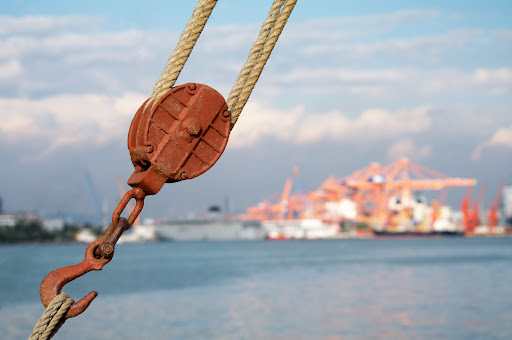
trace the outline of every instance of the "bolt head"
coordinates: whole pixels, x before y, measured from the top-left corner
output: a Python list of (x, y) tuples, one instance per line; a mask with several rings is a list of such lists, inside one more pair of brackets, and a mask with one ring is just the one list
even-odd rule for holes
[(191, 118), (186, 118), (182, 123), (182, 128), (185, 132), (185, 133), (194, 138), (199, 136), (201, 134), (202, 126), (201, 128), (201, 123), (197, 119)]
[(114, 252), (114, 245), (113, 245), (109, 242), (103, 242), (99, 247), (100, 254), (105, 258), (107, 258), (111, 257)]
[(193, 122), (191, 122), (186, 126), (188, 133), (192, 136), (196, 136), (198, 134), (198, 130)]

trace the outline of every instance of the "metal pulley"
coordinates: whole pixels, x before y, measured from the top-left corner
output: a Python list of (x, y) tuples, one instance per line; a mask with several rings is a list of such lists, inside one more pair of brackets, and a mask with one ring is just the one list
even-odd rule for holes
[(230, 131), (230, 114), (226, 103), (222, 95), (208, 85), (189, 83), (171, 89), (153, 105), (146, 101), (138, 110), (132, 121), (128, 136), (128, 147), (135, 170), (128, 181), (129, 186), (141, 188), (148, 195), (156, 194), (166, 182), (175, 182), (199, 176), (213, 166), (220, 157), (226, 147)]

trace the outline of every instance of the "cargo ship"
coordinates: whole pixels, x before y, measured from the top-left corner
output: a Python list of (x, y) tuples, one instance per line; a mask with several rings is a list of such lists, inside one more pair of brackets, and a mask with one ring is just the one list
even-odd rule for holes
[(316, 219), (304, 219), (300, 220), (280, 220), (264, 221), (263, 226), (267, 232), (266, 240), (280, 240), (303, 239), (310, 240), (317, 239), (332, 238), (336, 237), (339, 232), (339, 225), (335, 223), (324, 223), (323, 221)]
[(502, 195), (503, 193), (502, 211), (504, 219), (505, 225), (508, 228), (512, 228), (512, 185), (507, 185), (503, 187)]
[(220, 241), (243, 240), (263, 240), (266, 236), (266, 232), (259, 221), (245, 221), (220, 219), (198, 219), (196, 220), (178, 220), (165, 222), (156, 226), (155, 233), (157, 240), (166, 241)]
[(221, 241), (244, 240), (264, 240), (268, 234), (259, 221), (228, 219), (220, 213), (220, 209), (212, 206), (204, 218), (190, 219), (172, 220), (161, 222), (155, 225), (155, 235), (157, 240), (164, 241)]
[(412, 237), (461, 237), (465, 236), (464, 231), (456, 231), (454, 230), (450, 231), (446, 230), (442, 231), (432, 231), (428, 232), (412, 231), (402, 231), (398, 232), (383, 230), (373, 230), (373, 235), (377, 237), (396, 237), (400, 238), (401, 237), (405, 238)]

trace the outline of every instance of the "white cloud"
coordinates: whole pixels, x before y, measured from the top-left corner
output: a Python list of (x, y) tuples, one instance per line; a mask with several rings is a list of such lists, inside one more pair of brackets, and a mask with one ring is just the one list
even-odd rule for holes
[(426, 145), (420, 147), (416, 145), (413, 140), (408, 138), (409, 139), (400, 139), (394, 142), (390, 147), (387, 152), (387, 158), (390, 160), (395, 160), (404, 157), (412, 159), (418, 161), (427, 157), (431, 155), (431, 147)]
[(321, 42), (322, 41), (338, 42), (353, 38), (356, 38), (370, 34), (386, 32), (401, 24), (413, 22), (423, 21), (431, 23), (443, 14), (439, 11), (419, 9), (417, 10), (405, 10), (388, 13), (363, 15), (362, 16), (329, 18), (315, 19), (300, 23), (290, 23), (285, 32), (287, 39), (287, 43)]
[(476, 83), (500, 82), (507, 83), (512, 83), (512, 69), (508, 68), (490, 69), (483, 68), (479, 68), (473, 72), (473, 77)]
[(146, 37), (142, 32), (133, 30), (110, 33), (58, 33), (42, 37), (32, 36), (12, 36), (0, 41), (0, 57), (17, 57), (32, 56), (51, 55), (49, 56), (64, 55), (84, 51), (96, 53), (99, 51), (108, 51), (112, 52), (117, 51), (118, 56), (122, 56), (125, 49), (136, 49), (141, 46), (143, 47), (147, 44), (145, 41)]
[(325, 81), (334, 80), (347, 83), (366, 83), (398, 81), (405, 78), (406, 74), (403, 69), (380, 69), (376, 70), (366, 69), (355, 69), (332, 67), (321, 67), (300, 67), (291, 71), (287, 74), (281, 76), (282, 81), (290, 83), (307, 80), (313, 81), (317, 80), (321, 80)]
[(382, 39), (375, 41), (338, 40), (334, 43), (328, 39), (319, 39), (306, 45), (299, 49), (300, 54), (311, 57), (315, 57), (324, 59), (323, 55), (328, 54), (336, 56), (343, 60), (370, 60), (373, 58), (381, 58), (392, 57), (397, 61), (409, 58), (422, 58), (429, 56), (438, 55), (449, 51), (453, 51), (465, 45), (475, 42), (475, 38), (480, 36), (482, 32), (478, 30), (468, 29), (461, 29), (447, 32), (437, 35), (418, 36), (407, 38), (392, 38), (384, 40)]
[[(94, 146), (102, 145), (111, 141), (125, 138), (130, 122), (139, 106), (144, 102), (145, 98), (142, 94), (127, 93), (117, 97), (111, 98), (105, 95), (91, 94), (77, 95), (65, 94), (37, 99), (0, 99), (0, 108), (2, 123), (0, 127), (0, 133), (7, 142), (18, 143), (30, 140), (44, 141), (38, 151), (41, 157), (64, 146), (88, 143)], [(391, 138), (398, 135), (409, 135), (427, 130), (432, 122), (428, 115), (429, 107), (419, 107), (392, 112), (384, 109), (368, 109), (355, 118), (351, 118), (338, 111), (317, 114), (307, 113), (303, 107), (298, 106), (290, 110), (282, 110), (257, 103), (251, 101), (246, 107), (243, 114), (233, 132), (229, 145), (234, 148), (248, 148), (266, 138), (275, 138), (282, 141), (297, 144), (316, 143), (326, 141), (353, 141), (359, 143), (366, 143)]]
[(433, 100), (458, 96), (473, 96), (484, 97), (488, 95), (498, 95), (512, 93), (512, 68), (504, 67), (495, 69), (483, 68), (465, 71), (453, 68), (424, 69), (412, 67), (403, 67), (372, 69), (350, 68), (334, 66), (319, 66), (313, 64), (306, 66), (302, 66), (277, 74), (269, 75), (272, 79), (271, 87), (275, 93), (280, 88), (288, 87), (306, 93), (331, 93), (336, 94), (345, 93), (362, 95), (377, 99), (383, 99), (393, 101), (409, 98)]
[(379, 14), (372, 14), (342, 19), (341, 22), (346, 24), (347, 26), (352, 27), (356, 24), (365, 25), (372, 23), (379, 26), (386, 25), (394, 26), (402, 23), (409, 22), (427, 21), (432, 22), (432, 20), (439, 17), (442, 13), (436, 10), (418, 9), (412, 9), (410, 10), (402, 10), (389, 13)]
[(7, 142), (16, 143), (31, 141), (44, 141), (38, 150), (42, 156), (61, 147), (81, 143), (88, 143), (94, 146), (102, 145), (116, 139), (125, 138), (130, 123), (136, 111), (146, 98), (140, 94), (132, 93), (126, 93), (118, 97), (112, 98), (104, 95), (92, 94), (76, 95), (66, 94), (32, 100), (28, 99), (0, 99), (0, 110), (2, 122), (0, 126), (0, 133)]
[(501, 94), (512, 91), (512, 68), (502, 67), (504, 68), (492, 69), (482, 68), (476, 69), (473, 73), (473, 80), (475, 84), (485, 86), (490, 94)]
[[(284, 66), (273, 68), (272, 73), (264, 71), (262, 81), (266, 81), (266, 89), (257, 89), (271, 95), (273, 101), (281, 91), (301, 92), (309, 95), (314, 92), (331, 93), (346, 93), (391, 101), (409, 98), (418, 103), (430, 103), (433, 96), (452, 97), (469, 94), (505, 94), (511, 92), (510, 79), (511, 67), (492, 69), (479, 67), (468, 71), (448, 67), (423, 68), (426, 58), (465, 48), (472, 44), (478, 44), (476, 37), (483, 32), (471, 29), (454, 29), (435, 35), (411, 36), (403, 37), (394, 31), (393, 38), (382, 39), (372, 30), (394, 27), (419, 21), (430, 23), (444, 14), (430, 10), (408, 10), (389, 13), (291, 23), (287, 27), (269, 64)], [(0, 66), (3, 59), (23, 65), (24, 77), (19, 77), (14, 72), (3, 77), (12, 78), (10, 93), (38, 94), (46, 88), (49, 93), (66, 92), (77, 69), (85, 73), (80, 82), (80, 89), (96, 93), (101, 85), (120, 92), (133, 89), (125, 79), (117, 81), (125, 75), (141, 78), (136, 72), (156, 72), (148, 79), (156, 79), (163, 68), (177, 37), (177, 32), (146, 32), (134, 30), (107, 32), (97, 30), (99, 19), (95, 17), (2, 17), (8, 24), (0, 24), (0, 29), (6, 36), (0, 40)], [(258, 27), (252, 25), (222, 25), (209, 27), (199, 41), (183, 73), (191, 78), (215, 79), (213, 86), (231, 88), (256, 36)], [(56, 70), (50, 81), (46, 69)], [(358, 34), (366, 35), (372, 39), (357, 39)], [(384, 66), (376, 61), (387, 60)], [(27, 30), (22, 32), (21, 26), (27, 26)], [(64, 80), (53, 81), (59, 76)], [(157, 69), (155, 61), (159, 61)]]
[(507, 44), (512, 43), (512, 29), (503, 29), (499, 30), (493, 31), (496, 38), (502, 42)]
[(512, 125), (500, 128), (492, 135), (490, 139), (476, 147), (472, 154), (472, 160), (478, 160), (480, 159), (485, 148), (496, 146), (501, 146), (512, 149)]
[(510, 126), (498, 129), (491, 138), (488, 143), (488, 145), (493, 146), (499, 146), (497, 145), (505, 146), (511, 148), (512, 148), (512, 125), (510, 125)]
[(23, 70), (21, 64), (18, 60), (10, 60), (2, 64), (0, 61), (0, 81), (11, 78), (15, 77), (22, 73)]
[(91, 26), (96, 26), (103, 21), (100, 17), (78, 16), (26, 16), (20, 17), (4, 16), (0, 16), (0, 35), (23, 34), (40, 34), (62, 30), (77, 29), (82, 29), (86, 27), (90, 29)]
[[(0, 127), (0, 133), (7, 142), (18, 143), (30, 140), (43, 142), (38, 150), (39, 156), (43, 156), (64, 146), (70, 146), (87, 143), (94, 146), (103, 145), (113, 140), (125, 139), (131, 121), (136, 111), (146, 98), (142, 94), (127, 93), (117, 97), (111, 98), (105, 95), (91, 94), (78, 95), (66, 94), (37, 99), (0, 99), (0, 108), (2, 123)], [(420, 107), (399, 110), (394, 112), (382, 109), (368, 109), (355, 118), (351, 118), (338, 111), (316, 114), (308, 113), (301, 105), (289, 110), (283, 110), (253, 102), (249, 102), (232, 134), (229, 146), (235, 148), (247, 148), (252, 146), (266, 138), (274, 138), (281, 141), (297, 144), (317, 143), (327, 141), (350, 141), (360, 143), (366, 143), (393, 138), (397, 136), (413, 134), (427, 130), (431, 124), (428, 107)]]
[(363, 112), (356, 118), (351, 118), (338, 111), (334, 111), (318, 114), (307, 113), (303, 107), (298, 106), (290, 110), (281, 110), (253, 102), (249, 102), (233, 131), (229, 147), (242, 148), (251, 146), (265, 138), (273, 137), (279, 140), (298, 144), (315, 143), (325, 141), (348, 141), (360, 143), (367, 143), (390, 138), (395, 136), (415, 134), (430, 129), (431, 119), (428, 114), (430, 107), (417, 107), (409, 109), (404, 109), (392, 112), (384, 109), (370, 109)]

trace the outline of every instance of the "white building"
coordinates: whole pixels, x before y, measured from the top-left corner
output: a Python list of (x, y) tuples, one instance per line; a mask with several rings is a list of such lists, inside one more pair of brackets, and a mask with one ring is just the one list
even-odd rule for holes
[(63, 219), (55, 218), (51, 219), (45, 219), (43, 225), (44, 229), (47, 231), (53, 232), (54, 231), (61, 231), (64, 229), (65, 223)]
[(0, 214), (0, 227), (13, 227), (16, 225), (17, 217), (15, 214)]

